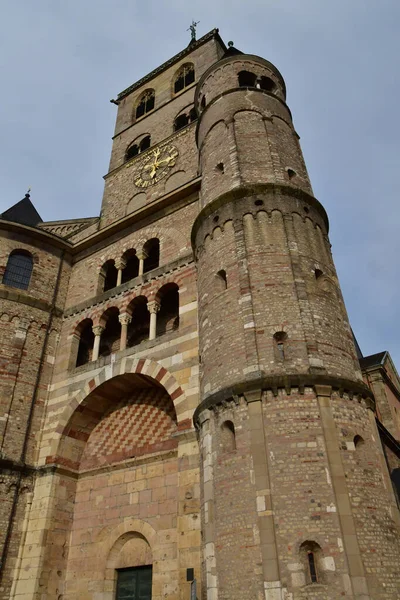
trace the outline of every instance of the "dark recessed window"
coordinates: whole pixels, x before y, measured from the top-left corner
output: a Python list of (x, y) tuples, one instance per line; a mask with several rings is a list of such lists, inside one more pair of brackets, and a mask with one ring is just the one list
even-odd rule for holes
[(151, 600), (152, 594), (152, 566), (145, 566), (147, 567), (142, 567), (123, 569), (117, 571), (117, 585), (116, 600)]
[(138, 104), (136, 108), (136, 119), (137, 119), (154, 109), (155, 101), (155, 94), (154, 90), (147, 90), (139, 99)]
[(187, 87), (194, 82), (195, 78), (194, 64), (185, 64), (178, 72), (174, 84), (174, 92), (177, 93)]
[(143, 138), (139, 143), (131, 144), (128, 148), (125, 155), (125, 161), (129, 160), (135, 156), (146, 150), (150, 147), (151, 143), (151, 136), (149, 135)]
[(181, 114), (183, 115), (179, 115), (175, 120), (174, 125), (174, 131), (178, 131), (188, 125), (188, 116), (185, 114)]
[(17, 250), (10, 254), (3, 277), (2, 284), (21, 289), (27, 289), (29, 285), (33, 267), (33, 259), (29, 252)]
[(309, 568), (310, 578), (312, 583), (316, 583), (318, 581), (316, 567), (314, 553), (312, 552), (308, 552), (308, 556), (307, 554)]
[(238, 79), (239, 87), (255, 87), (256, 85), (257, 76), (253, 73), (246, 71), (240, 71), (238, 74)]

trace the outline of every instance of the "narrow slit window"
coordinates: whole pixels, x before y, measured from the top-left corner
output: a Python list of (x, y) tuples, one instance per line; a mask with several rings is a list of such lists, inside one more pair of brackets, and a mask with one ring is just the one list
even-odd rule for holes
[(316, 567), (314, 553), (312, 552), (308, 552), (308, 556), (307, 554), (311, 582), (314, 583), (318, 582)]

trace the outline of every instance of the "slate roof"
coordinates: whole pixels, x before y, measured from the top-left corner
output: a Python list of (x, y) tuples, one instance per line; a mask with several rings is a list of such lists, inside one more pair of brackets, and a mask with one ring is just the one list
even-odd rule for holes
[(24, 198), (5, 211), (0, 216), (1, 219), (26, 225), (33, 227), (37, 226), (40, 223), (42, 223), (42, 219), (30, 199), (29, 193), (27, 193)]
[(363, 358), (359, 360), (361, 368), (362, 369), (366, 369), (375, 366), (383, 365), (384, 359), (387, 353), (386, 351), (383, 351)]

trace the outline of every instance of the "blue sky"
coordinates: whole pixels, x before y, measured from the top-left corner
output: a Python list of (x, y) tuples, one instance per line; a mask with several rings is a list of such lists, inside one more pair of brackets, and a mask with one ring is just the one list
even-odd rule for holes
[(400, 123), (398, 113), (400, 90), (399, 50), (400, 1), (396, 0), (248, 0), (158, 1), (116, 0), (3, 0), (0, 32), (1, 98), (0, 125), (0, 213), (23, 197), (27, 187), (32, 186), (31, 198), (44, 221), (97, 215), (100, 210), (104, 176), (108, 166), (116, 108), (109, 99), (186, 46), (190, 36), (186, 30), (193, 18), (199, 21), (198, 36), (217, 26), (225, 42), (231, 40), (243, 51), (265, 57), (279, 68), (287, 83), (288, 101), (301, 142), (316, 197), (323, 203), (330, 217), (333, 252), (351, 323), (365, 355), (388, 348), (400, 370), (400, 331), (398, 301), (399, 289), (400, 215), (397, 177), (400, 172)]

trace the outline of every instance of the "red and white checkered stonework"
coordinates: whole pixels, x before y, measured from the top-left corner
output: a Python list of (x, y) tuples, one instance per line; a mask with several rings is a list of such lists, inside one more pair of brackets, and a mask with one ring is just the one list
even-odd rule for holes
[(164, 390), (150, 389), (137, 390), (131, 397), (123, 399), (108, 409), (101, 420), (95, 427), (89, 437), (81, 461), (80, 470), (90, 469), (129, 458), (159, 451), (175, 448), (178, 442), (171, 436), (176, 430), (176, 417), (173, 404), (168, 394)]

